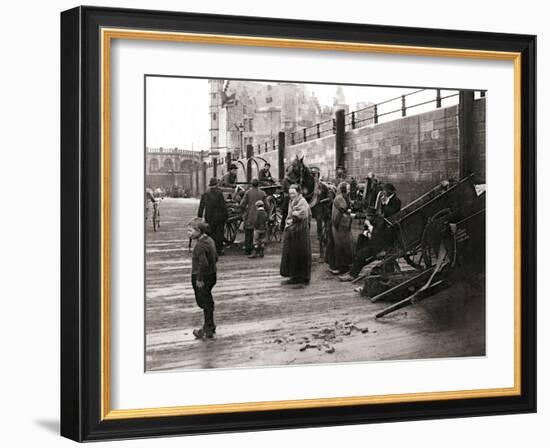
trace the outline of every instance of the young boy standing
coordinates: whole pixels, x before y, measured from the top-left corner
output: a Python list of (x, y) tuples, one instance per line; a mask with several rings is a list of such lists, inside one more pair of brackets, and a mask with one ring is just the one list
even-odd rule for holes
[(264, 203), (262, 199), (255, 202), (256, 214), (254, 223), (253, 244), (254, 253), (248, 256), (252, 258), (264, 257), (264, 249), (267, 230), (267, 221), (268, 217), (264, 207)]
[(204, 324), (202, 328), (193, 330), (193, 335), (198, 339), (212, 338), (216, 328), (214, 321), (214, 300), (212, 294), (212, 290), (216, 283), (216, 265), (218, 258), (214, 241), (207, 234), (208, 226), (198, 218), (189, 223), (189, 235), (191, 239), (195, 241), (192, 256), (192, 273), (191, 280), (195, 295), (196, 303), (204, 311)]

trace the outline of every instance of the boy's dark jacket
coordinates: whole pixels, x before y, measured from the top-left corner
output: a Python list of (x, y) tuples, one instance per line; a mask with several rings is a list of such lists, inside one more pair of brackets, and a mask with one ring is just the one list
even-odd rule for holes
[(261, 230), (265, 231), (267, 228), (267, 218), (268, 220), (267, 212), (263, 209), (257, 209), (256, 214), (256, 219), (254, 225), (254, 229), (257, 230)]
[(203, 280), (205, 276), (216, 273), (216, 263), (218, 259), (214, 241), (208, 235), (204, 235), (196, 240), (192, 255), (192, 275), (196, 276), (197, 280)]

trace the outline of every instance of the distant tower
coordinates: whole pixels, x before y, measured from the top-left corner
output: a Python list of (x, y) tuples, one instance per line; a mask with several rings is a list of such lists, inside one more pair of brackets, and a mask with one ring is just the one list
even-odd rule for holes
[(210, 90), (209, 88), (210, 102), (209, 112), (210, 118), (210, 155), (216, 155), (219, 153), (219, 132), (220, 128), (219, 123), (222, 100), (223, 80), (217, 79), (212, 79), (207, 82), (209, 82)]
[(336, 112), (337, 110), (344, 109), (347, 114), (349, 107), (346, 103), (346, 101), (344, 93), (342, 86), (337, 86), (333, 101), (333, 111)]
[(337, 85), (336, 90), (334, 97), (334, 105), (338, 105), (345, 104), (345, 97), (344, 92), (342, 86), (338, 86)]

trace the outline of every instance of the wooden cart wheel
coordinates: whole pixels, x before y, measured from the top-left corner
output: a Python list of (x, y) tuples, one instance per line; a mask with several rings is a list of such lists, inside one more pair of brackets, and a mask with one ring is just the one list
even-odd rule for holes
[(408, 264), (415, 269), (419, 270), (423, 270), (432, 266), (432, 254), (427, 251), (428, 250), (421, 245), (414, 249), (405, 253), (404, 258), (407, 263)]
[(446, 231), (448, 219), (452, 212), (451, 208), (447, 208), (439, 211), (429, 219), (424, 230), (421, 245), (422, 257), (425, 267), (429, 267), (436, 264), (439, 248), (441, 240), (446, 237), (440, 233)]
[(422, 245), (423, 238), (422, 237), (418, 243), (411, 245), (407, 248), (403, 240), (402, 228), (398, 227), (393, 234), (396, 241), (395, 251), (398, 255), (397, 258), (403, 258), (406, 263), (413, 268), (420, 271), (431, 266), (428, 258), (424, 260), (424, 253)]
[(277, 242), (281, 242), (281, 228), (282, 216), (281, 212), (276, 208), (269, 219), (268, 229), (268, 233), (267, 238), (269, 242), (273, 241)]
[(224, 230), (224, 242), (227, 244), (233, 244), (235, 241), (240, 224), (240, 220), (230, 220), (225, 223)]
[(281, 227), (282, 215), (281, 211), (277, 207), (276, 200), (272, 196), (268, 196), (266, 200), (268, 207), (268, 214), (267, 237), (267, 241), (270, 242), (274, 241), (279, 242), (281, 241)]

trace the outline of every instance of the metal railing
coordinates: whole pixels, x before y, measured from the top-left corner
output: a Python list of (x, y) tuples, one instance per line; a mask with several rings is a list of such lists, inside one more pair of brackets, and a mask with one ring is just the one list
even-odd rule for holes
[(287, 141), (289, 145), (293, 145), (305, 142), (324, 137), (328, 135), (333, 135), (336, 131), (335, 119), (333, 118), (315, 124), (309, 127), (303, 128), (297, 131), (291, 132), (287, 135)]
[(278, 144), (278, 139), (271, 139), (265, 141), (261, 143), (254, 144), (253, 147), (253, 154), (259, 155), (263, 153), (266, 153), (270, 151), (278, 150), (279, 145)]
[[(443, 107), (443, 101), (459, 96), (459, 91), (455, 90), (439, 89), (420, 89), (415, 91), (386, 100), (346, 114), (345, 119), (345, 127), (346, 131), (359, 128), (368, 125), (380, 123), (380, 119), (392, 115), (399, 115), (391, 118), (402, 118), (408, 116), (411, 109), (431, 104), (435, 104), (435, 109)], [(410, 104), (410, 97), (416, 96), (417, 98), (421, 93), (433, 92), (435, 97)], [(446, 94), (442, 94), (442, 92), (451, 92)]]
[[(432, 104), (436, 105), (434, 109), (446, 107), (443, 103), (446, 100), (459, 96), (459, 90), (441, 89), (419, 89), (412, 92), (394, 97), (375, 104), (371, 104), (364, 108), (353, 111), (345, 115), (345, 131), (347, 131), (370, 125), (378, 124), (383, 121), (409, 116), (412, 109), (418, 108)], [(316, 124), (312, 126), (307, 127), (288, 133), (286, 140), (288, 145), (295, 145), (337, 133), (335, 119), (333, 118)], [(433, 92), (433, 97), (426, 100), (421, 100), (411, 104), (411, 97), (416, 96), (416, 97), (429, 92)], [(477, 91), (480, 97), (484, 97), (487, 91)], [(417, 109), (419, 113), (427, 111)], [(391, 116), (399, 114), (396, 117)]]

